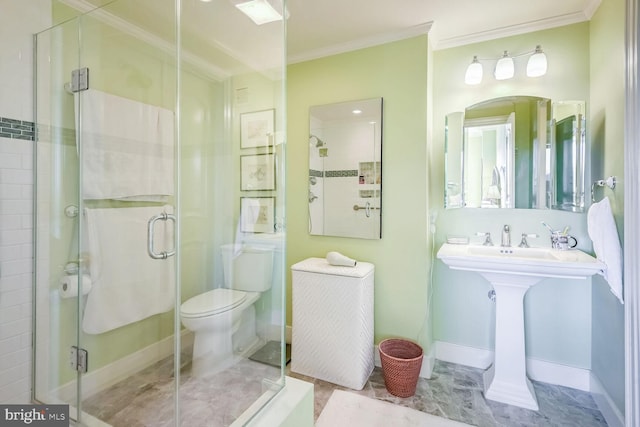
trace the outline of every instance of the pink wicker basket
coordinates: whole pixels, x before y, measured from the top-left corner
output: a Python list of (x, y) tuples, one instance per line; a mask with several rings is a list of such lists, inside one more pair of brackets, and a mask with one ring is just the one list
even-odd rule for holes
[(391, 338), (380, 342), (379, 349), (385, 385), (390, 394), (400, 397), (409, 397), (414, 395), (416, 388), (423, 357), (423, 349), (417, 344), (407, 340)]

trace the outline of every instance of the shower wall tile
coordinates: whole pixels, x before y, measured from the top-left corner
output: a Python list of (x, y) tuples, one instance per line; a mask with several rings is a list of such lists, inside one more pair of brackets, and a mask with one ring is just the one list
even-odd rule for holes
[(33, 35), (49, 27), (51, 23), (51, 2), (47, 0), (31, 1), (22, 1), (0, 0), (0, 9), (2, 13), (0, 17), (0, 51), (2, 55), (0, 59), (0, 76), (2, 83), (2, 94), (0, 98), (0, 117), (6, 117), (18, 120), (33, 120), (33, 78)]
[(33, 141), (26, 139), (0, 137), (0, 196), (0, 401), (8, 403), (25, 403), (30, 401), (31, 393), (32, 286), (33, 258), (32, 250), (33, 246), (33, 165)]

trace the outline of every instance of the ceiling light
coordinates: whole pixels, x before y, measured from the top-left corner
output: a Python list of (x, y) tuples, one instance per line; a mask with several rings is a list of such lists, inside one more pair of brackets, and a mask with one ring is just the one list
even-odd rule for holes
[(527, 65), (527, 69), (526, 73), (528, 77), (539, 77), (545, 75), (547, 71), (547, 59), (540, 45), (537, 45), (533, 55), (529, 59)]
[(483, 69), (477, 57), (478, 56), (474, 56), (472, 63), (468, 67), (465, 74), (465, 83), (469, 85), (474, 85), (478, 84), (482, 81), (483, 73)]
[(514, 77), (514, 63), (513, 59), (509, 56), (507, 51), (504, 51), (503, 57), (498, 60), (495, 68), (494, 75), (497, 80), (502, 80), (509, 79)]
[(282, 20), (282, 15), (275, 10), (267, 0), (253, 0), (237, 4), (235, 6), (252, 20), (255, 24), (260, 25), (278, 20)]
[(352, 113), (356, 115), (363, 113), (361, 112), (363, 111), (359, 109), (356, 109), (352, 110)]

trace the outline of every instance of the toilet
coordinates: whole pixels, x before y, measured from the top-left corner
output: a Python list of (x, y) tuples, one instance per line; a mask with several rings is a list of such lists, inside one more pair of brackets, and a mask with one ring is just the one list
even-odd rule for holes
[(193, 297), (182, 303), (180, 310), (181, 323), (194, 334), (192, 375), (199, 377), (218, 372), (235, 363), (235, 355), (258, 343), (254, 304), (262, 293), (270, 289), (272, 284), (273, 260), (273, 248), (267, 247), (232, 245), (222, 245), (224, 287), (211, 290)]

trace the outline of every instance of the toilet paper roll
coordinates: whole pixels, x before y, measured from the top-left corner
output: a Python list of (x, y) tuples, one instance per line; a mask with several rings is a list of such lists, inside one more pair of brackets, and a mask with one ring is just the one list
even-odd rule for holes
[[(66, 275), (61, 278), (60, 283), (59, 290), (61, 298), (70, 298), (78, 296), (78, 275)], [(82, 289), (82, 295), (87, 295), (90, 291), (92, 286), (90, 276), (85, 273), (82, 277), (82, 281), (81, 285)]]
[(326, 254), (326, 258), (328, 263), (332, 265), (341, 266), (356, 267), (357, 261), (346, 256), (338, 252), (333, 251)]

